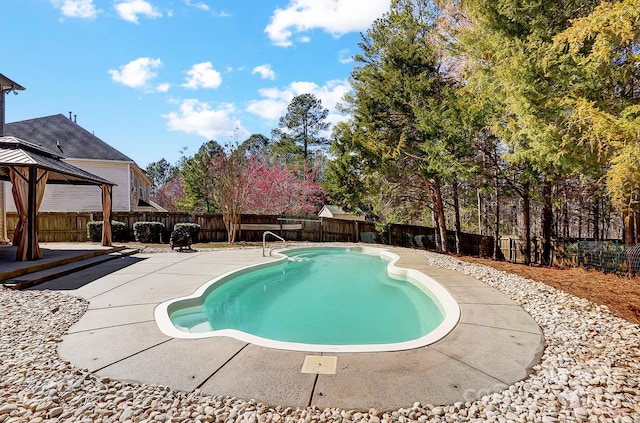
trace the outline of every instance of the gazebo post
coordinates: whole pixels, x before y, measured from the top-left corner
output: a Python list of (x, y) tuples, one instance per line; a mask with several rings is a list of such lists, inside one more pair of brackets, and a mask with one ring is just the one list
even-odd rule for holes
[(101, 185), (102, 193), (103, 222), (102, 231), (102, 240), (101, 242), (102, 246), (112, 246), (112, 227), (111, 223), (112, 217), (112, 192), (113, 186), (106, 184)]
[(27, 260), (32, 261), (37, 259), (35, 246), (37, 229), (37, 169), (34, 165), (29, 167), (28, 190), (28, 202), (27, 227), (28, 232), (27, 251)]

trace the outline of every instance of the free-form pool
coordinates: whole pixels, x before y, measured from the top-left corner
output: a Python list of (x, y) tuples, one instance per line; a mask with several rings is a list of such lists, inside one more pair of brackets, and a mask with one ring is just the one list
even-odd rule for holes
[(305, 351), (379, 351), (408, 349), (432, 343), (453, 329), (459, 318), (459, 308), (447, 291), (429, 277), (417, 271), (395, 267), (396, 255), (380, 249), (355, 247), (347, 248), (300, 248), (283, 251), (284, 257), (277, 261), (232, 272), (210, 281), (193, 296), (163, 303), (156, 310), (156, 318), (162, 331), (171, 337), (196, 338), (211, 336), (230, 336), (264, 346)]

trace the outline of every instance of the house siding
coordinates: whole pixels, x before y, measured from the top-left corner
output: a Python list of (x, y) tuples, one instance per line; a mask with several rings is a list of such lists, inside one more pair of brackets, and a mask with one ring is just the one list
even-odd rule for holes
[[(87, 186), (48, 184), (39, 211), (48, 212), (89, 212), (102, 210), (101, 186)], [(112, 199), (112, 211), (133, 211), (130, 201), (130, 186), (129, 181), (130, 163), (123, 162), (103, 161), (64, 160), (67, 162), (82, 169), (108, 180), (114, 183)], [(8, 211), (17, 211), (10, 190), (5, 190), (6, 207)]]

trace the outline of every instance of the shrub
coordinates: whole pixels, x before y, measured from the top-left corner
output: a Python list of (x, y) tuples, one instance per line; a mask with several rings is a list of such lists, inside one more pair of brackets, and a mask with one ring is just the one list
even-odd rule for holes
[[(89, 221), (87, 224), (87, 235), (89, 239), (94, 242), (100, 242), (102, 239), (102, 231), (103, 221)], [(126, 241), (127, 239), (128, 228), (124, 222), (116, 221), (111, 221), (112, 231), (112, 239), (119, 242)]]
[(149, 243), (161, 243), (161, 234), (166, 225), (160, 222), (137, 222), (133, 225), (134, 237), (136, 242)]
[(184, 229), (187, 231), (191, 239), (192, 243), (196, 243), (198, 240), (198, 238), (201, 227), (200, 225), (193, 223), (185, 222), (183, 223), (178, 223), (174, 225), (174, 231), (178, 231)]

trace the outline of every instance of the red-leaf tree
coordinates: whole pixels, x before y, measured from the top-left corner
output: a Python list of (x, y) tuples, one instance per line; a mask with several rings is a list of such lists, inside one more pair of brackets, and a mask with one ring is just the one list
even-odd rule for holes
[(317, 168), (299, 170), (277, 162), (271, 162), (267, 154), (258, 152), (249, 152), (243, 149), (231, 149), (231, 152), (220, 147), (211, 154), (199, 156), (199, 166), (183, 167), (179, 177), (174, 178), (160, 188), (154, 197), (154, 201), (171, 211), (186, 210), (192, 209), (194, 201), (193, 195), (184, 192), (200, 192), (196, 189), (184, 189), (185, 185), (193, 186), (196, 181), (205, 182), (209, 203), (214, 210), (222, 214), (229, 243), (235, 242), (236, 236), (242, 213), (278, 215), (308, 215), (318, 212), (325, 200), (325, 194), (316, 179)]
[(313, 172), (305, 172), (302, 178), (296, 175), (294, 170), (289, 168), (285, 165), (276, 163), (271, 164), (263, 158), (253, 156), (247, 159), (247, 172), (250, 179), (250, 194), (243, 212), (257, 214), (272, 214), (307, 215), (317, 212), (324, 202), (325, 196), (323, 190), (313, 177)]
[(184, 198), (186, 197), (180, 177), (173, 177), (164, 185), (159, 188), (152, 198), (159, 205), (172, 212), (182, 210), (180, 205)]
[(212, 189), (211, 193), (217, 209), (221, 212), (228, 235), (228, 242), (231, 243), (235, 242), (236, 234), (239, 227), (241, 213), (246, 208), (246, 204), (250, 195), (251, 183), (250, 170), (248, 166), (246, 158), (236, 150), (230, 153), (222, 152), (218, 155), (210, 159), (207, 171), (210, 181)]
[(267, 157), (252, 155), (247, 157), (237, 151), (226, 154), (222, 154), (211, 159), (208, 168), (208, 175), (212, 184), (212, 191), (216, 207), (222, 214), (228, 234), (228, 243), (235, 242), (236, 234), (239, 227), (241, 213), (307, 215), (318, 211), (322, 205), (325, 197), (321, 187), (314, 179), (314, 172), (305, 172), (302, 178), (285, 165), (269, 163)]

